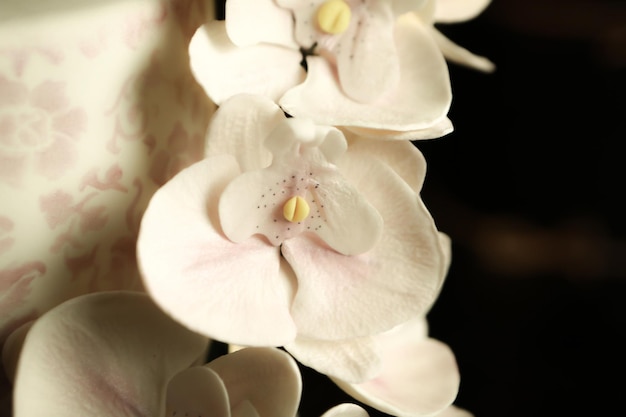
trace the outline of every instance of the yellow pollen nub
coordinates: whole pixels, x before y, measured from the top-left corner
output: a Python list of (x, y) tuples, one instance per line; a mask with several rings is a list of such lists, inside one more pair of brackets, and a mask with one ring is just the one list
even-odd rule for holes
[(310, 208), (308, 204), (305, 199), (299, 196), (296, 196), (291, 198), (284, 204), (283, 209), (283, 214), (285, 219), (291, 222), (299, 222), (306, 218), (309, 214)]
[(343, 0), (327, 0), (319, 8), (317, 12), (317, 22), (319, 27), (323, 32), (334, 35), (342, 33), (348, 28), (351, 17), (351, 13), (350, 6)]

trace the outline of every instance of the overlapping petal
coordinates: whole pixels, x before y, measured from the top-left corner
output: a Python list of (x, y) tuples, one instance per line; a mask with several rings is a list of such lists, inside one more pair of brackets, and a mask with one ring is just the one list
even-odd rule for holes
[(298, 45), (293, 36), (294, 26), (294, 19), (289, 11), (276, 6), (276, 0), (228, 0), (225, 5), (225, 13), (228, 17), (225, 22), (228, 35), (232, 42), (239, 47), (264, 43), (284, 46), (293, 49), (298, 49)]
[(400, 417), (434, 416), (449, 408), (456, 397), (460, 380), (455, 358), (452, 352), (445, 344), (427, 337), (426, 324), (424, 318), (415, 318), (402, 325), (375, 338), (381, 357), (382, 370), (376, 377), (360, 384), (351, 384), (333, 377), (333, 380), (338, 386), (355, 398), (383, 412)]
[(300, 335), (295, 341), (286, 345), (285, 349), (301, 363), (314, 369), (318, 372), (352, 383), (358, 383), (375, 377), (381, 370), (380, 359), (372, 337), (341, 340), (330, 340), (310, 339)]
[(299, 404), (302, 387), (301, 377), (297, 364), (290, 355), (278, 349), (262, 348), (246, 348), (217, 358), (204, 366), (218, 373), (227, 390), (231, 409), (235, 410), (246, 402), (253, 406), (260, 416), (291, 417), (295, 415)]
[(15, 351), (4, 355), (6, 359), (20, 356), (15, 377), (15, 416), (53, 415), (74, 416), (153, 416), (198, 415), (243, 416), (250, 415), (290, 417), (296, 414), (301, 392), (301, 377), (296, 363), (289, 354), (273, 348), (250, 348), (222, 356), (203, 366), (208, 340), (178, 324), (160, 310), (146, 294), (117, 291), (79, 297), (60, 305), (37, 320), (24, 338), (21, 331), (13, 334), (8, 349)]
[(162, 395), (169, 380), (178, 372), (198, 360), (206, 351), (207, 339), (180, 326), (155, 306), (145, 294), (125, 292), (91, 294), (70, 300), (51, 310), (35, 322), (24, 339), (15, 378), (14, 399), (14, 416), (58, 415), (69, 416), (101, 415), (130, 416), (162, 416), (164, 405)]
[(289, 310), (295, 285), (289, 269), (282, 266), (279, 250), (255, 237), (238, 244), (233, 243), (222, 234), (217, 211), (217, 202), (223, 190), (240, 172), (233, 158), (228, 155), (206, 159), (181, 172), (156, 192), (143, 217), (138, 245), (138, 258), (147, 289), (164, 310), (191, 328), (214, 338), (244, 345), (281, 345), (293, 339), (296, 331)]
[[(412, 13), (400, 17), (395, 27), (396, 48), (398, 52), (401, 78), (397, 88), (372, 103), (361, 103), (351, 99), (342, 92), (342, 88), (335, 76), (333, 67), (326, 60), (319, 57), (311, 57), (307, 58), (308, 72), (305, 82), (287, 91), (278, 102), (284, 110), (293, 116), (310, 118), (320, 124), (400, 131), (417, 131), (428, 130), (445, 119), (451, 102), (451, 90), (446, 62), (433, 39), (428, 35), (427, 30)], [(441, 132), (431, 131), (434, 136)]]
[[(350, 151), (339, 166), (346, 177), (359, 186), (359, 190), (378, 211), (384, 222), (383, 234), (378, 244), (372, 249), (364, 254), (347, 257), (339, 254), (309, 236), (302, 236), (283, 242), (282, 253), (299, 278), (299, 290), (293, 302), (292, 313), (301, 334), (312, 337), (331, 339), (364, 336), (385, 330), (427, 309), (431, 304), (443, 278), (440, 273), (443, 261), (434, 222), (415, 193), (392, 169), (376, 159), (376, 155), (365, 152)], [(336, 317), (352, 317), (362, 315), (367, 310), (370, 321), (354, 320), (332, 320)], [(333, 279), (319, 280), (330, 275)]]
[(191, 69), (196, 79), (203, 88), (212, 101), (219, 105), (232, 96), (241, 93), (260, 94), (271, 98), (276, 101), (290, 88), (304, 81), (305, 72), (300, 63), (302, 58), (298, 50), (264, 43), (256, 45), (236, 46), (227, 35), (224, 21), (213, 21), (198, 29), (192, 38), (189, 47)]
[(369, 103), (374, 102), (388, 92), (396, 90), (399, 86), (401, 76), (400, 72), (407, 69), (400, 67), (400, 59), (395, 43), (394, 35), (395, 15), (387, 3), (383, 2), (368, 2), (367, 7), (367, 12), (351, 23), (350, 27), (342, 37), (340, 42), (333, 48), (337, 70), (339, 82), (345, 94), (353, 100), (363, 103)]

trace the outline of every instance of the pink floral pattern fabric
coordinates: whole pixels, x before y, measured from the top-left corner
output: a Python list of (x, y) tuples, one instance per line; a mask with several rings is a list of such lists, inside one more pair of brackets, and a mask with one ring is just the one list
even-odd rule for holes
[(212, 12), (204, 0), (157, 1), (135, 0), (128, 2), (102, 3), (41, 19), (8, 9), (8, 13), (16, 13), (16, 20), (0, 25), (0, 202), (0, 345), (14, 327), (41, 314), (64, 300), (86, 292), (114, 289), (141, 289), (135, 258), (135, 243), (141, 216), (152, 193), (179, 170), (202, 157), (204, 132), (213, 108), (191, 74), (188, 64), (187, 45), (193, 32)]

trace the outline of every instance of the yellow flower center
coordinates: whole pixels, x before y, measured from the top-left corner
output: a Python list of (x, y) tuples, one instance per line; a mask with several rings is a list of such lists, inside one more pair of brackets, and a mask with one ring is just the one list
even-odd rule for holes
[(351, 13), (350, 6), (343, 0), (327, 0), (319, 8), (317, 12), (317, 22), (319, 27), (323, 32), (334, 35), (342, 33), (348, 28), (351, 17)]
[(305, 199), (299, 196), (296, 196), (291, 198), (284, 204), (283, 209), (283, 215), (285, 219), (291, 222), (299, 222), (306, 218), (309, 213), (310, 209), (308, 204)]

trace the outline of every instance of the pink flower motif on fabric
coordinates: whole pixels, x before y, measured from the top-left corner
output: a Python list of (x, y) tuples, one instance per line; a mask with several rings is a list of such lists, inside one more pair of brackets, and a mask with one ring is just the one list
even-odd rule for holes
[(6, 217), (0, 216), (0, 256), (9, 250), (13, 245), (16, 239), (8, 234), (13, 230), (14, 226), (14, 222), (10, 219)]
[(169, 14), (167, 2), (163, 1), (159, 6), (149, 10), (149, 12), (144, 12), (138, 15), (127, 15), (122, 17), (121, 22), (122, 37), (127, 46), (132, 49), (135, 49), (140, 47), (146, 35), (157, 27), (165, 23)]
[(31, 285), (34, 280), (44, 275), (47, 269), (44, 263), (40, 261), (32, 261), (16, 266), (9, 266), (0, 270), (0, 317), (9, 317), (23, 302), (30, 293), (31, 289)]
[(72, 247), (81, 247), (80, 239), (86, 233), (101, 230), (107, 225), (108, 218), (105, 205), (97, 205), (89, 207), (87, 204), (90, 200), (96, 197), (97, 193), (91, 193), (82, 198), (79, 202), (75, 203), (72, 195), (60, 190), (54, 192), (40, 197), (40, 208), (51, 230), (66, 226), (64, 231), (59, 234), (55, 240), (54, 244), (50, 249), (53, 253), (59, 251), (63, 246), (68, 245)]
[(65, 58), (64, 52), (57, 46), (53, 47), (49, 46), (26, 46), (20, 45), (19, 47), (0, 49), (0, 57), (4, 56), (7, 57), (11, 65), (13, 73), (16, 77), (21, 77), (23, 74), (30, 60), (33, 56), (44, 59), (48, 64), (56, 66), (60, 64)]
[[(198, 155), (202, 155), (203, 145), (203, 140), (199, 133), (191, 135), (189, 133), (182, 123), (177, 122), (172, 129), (167, 139), (167, 147), (156, 152), (152, 159), (149, 176), (157, 185), (161, 186), (182, 169), (197, 161)], [(154, 136), (150, 135), (143, 141), (149, 146), (157, 142)]]
[(0, 168), (0, 181), (15, 186), (21, 185), (21, 177), (29, 162), (33, 162), (35, 172), (48, 179), (53, 180), (60, 178), (74, 166), (78, 157), (76, 146), (81, 134), (85, 130), (87, 122), (87, 112), (82, 108), (72, 106), (65, 92), (65, 83), (49, 80), (43, 82), (31, 89), (22, 83), (14, 82), (0, 76), (0, 160), (6, 168)]

